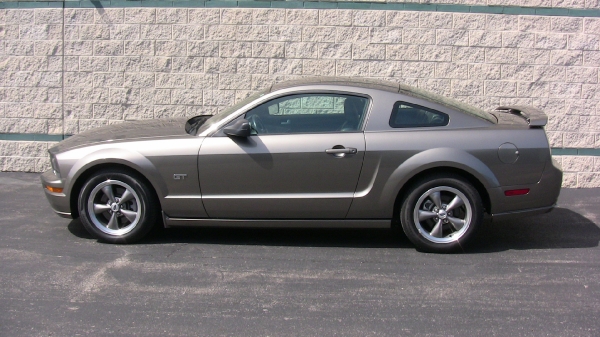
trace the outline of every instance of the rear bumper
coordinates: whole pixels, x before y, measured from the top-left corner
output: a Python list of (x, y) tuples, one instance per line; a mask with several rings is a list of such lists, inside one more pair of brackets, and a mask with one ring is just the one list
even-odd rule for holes
[(553, 205), (549, 207), (545, 207), (530, 209), (522, 210), (511, 212), (500, 213), (492, 214), (491, 218), (493, 222), (513, 219), (543, 214), (548, 213), (552, 211), (556, 205)]
[(56, 175), (52, 169), (43, 173), (40, 178), (46, 197), (54, 211), (60, 216), (66, 218), (72, 218), (69, 198), (63, 193), (57, 193), (49, 191), (46, 187), (49, 186), (57, 188), (64, 188), (64, 182)]
[[(556, 205), (562, 184), (562, 172), (558, 163), (553, 158), (552, 162), (547, 163), (540, 179), (536, 184), (511, 186), (503, 186), (488, 190), (490, 194), (490, 199), (492, 207), (491, 212), (492, 218), (513, 218), (541, 214), (548, 212)], [(529, 193), (525, 195), (511, 196), (505, 196), (504, 192), (508, 190), (514, 190), (517, 189), (530, 189)]]

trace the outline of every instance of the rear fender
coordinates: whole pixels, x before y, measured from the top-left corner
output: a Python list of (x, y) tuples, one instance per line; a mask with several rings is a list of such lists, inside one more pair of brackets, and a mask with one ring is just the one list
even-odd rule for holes
[(467, 172), (478, 180), (487, 189), (494, 188), (499, 186), (499, 181), (491, 170), (480, 160), (471, 154), (465, 151), (452, 148), (434, 148), (416, 154), (405, 161), (397, 168), (393, 172), (390, 177), (383, 192), (381, 201), (390, 207), (390, 214), (393, 214), (393, 207), (394, 201), (404, 186), (411, 181), (411, 179), (421, 172), (434, 168), (447, 167)]

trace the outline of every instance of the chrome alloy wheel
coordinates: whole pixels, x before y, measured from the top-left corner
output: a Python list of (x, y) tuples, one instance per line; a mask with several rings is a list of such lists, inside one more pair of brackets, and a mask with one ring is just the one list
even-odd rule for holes
[(117, 180), (106, 180), (95, 187), (91, 192), (87, 201), (88, 214), (93, 224), (101, 231), (107, 234), (117, 236), (123, 235), (132, 231), (136, 226), (140, 220), (142, 213), (140, 200), (138, 195), (132, 187), (127, 184)]
[(419, 233), (426, 239), (435, 243), (447, 243), (459, 240), (469, 228), (473, 214), (473, 210), (469, 201), (465, 195), (457, 189), (446, 186), (439, 186), (428, 190), (420, 196), (416, 204), (413, 212), (414, 222)]

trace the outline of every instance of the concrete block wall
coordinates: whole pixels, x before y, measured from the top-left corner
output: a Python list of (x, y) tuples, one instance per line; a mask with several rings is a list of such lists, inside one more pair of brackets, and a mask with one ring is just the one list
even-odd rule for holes
[[(526, 104), (541, 107), (550, 117), (547, 132), (556, 157), (564, 166), (566, 187), (600, 187), (600, 17), (590, 17), (600, 9), (598, 1), (488, 0), (486, 4), (505, 6), (506, 14), (495, 14), (426, 8), (375, 7), (371, 9), (315, 8), (245, 8), (241, 0), (235, 8), (150, 7), (100, 6), (96, 8), (0, 8), (0, 170), (41, 172), (49, 166), (46, 151), (58, 138), (100, 126), (129, 120), (213, 114), (273, 82), (305, 76), (354, 76), (380, 78), (416, 86), (488, 109), (505, 104)], [(519, 15), (517, 6), (531, 6), (576, 8), (581, 12), (551, 12), (548, 16), (532, 14), (530, 9)], [(460, 0), (443, 2), (468, 8), (470, 4), (483, 5), (481, 1)], [(419, 1), (431, 5), (443, 1)]]

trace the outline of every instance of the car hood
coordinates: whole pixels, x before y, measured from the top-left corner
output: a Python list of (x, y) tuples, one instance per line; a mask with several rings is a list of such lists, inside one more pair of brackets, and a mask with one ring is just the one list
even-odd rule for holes
[(58, 153), (75, 148), (93, 144), (118, 141), (125, 141), (148, 138), (158, 138), (174, 136), (184, 136), (189, 134), (186, 131), (186, 118), (176, 118), (172, 119), (164, 119), (126, 122), (119, 124), (92, 129), (70, 137), (48, 150), (52, 153)]

